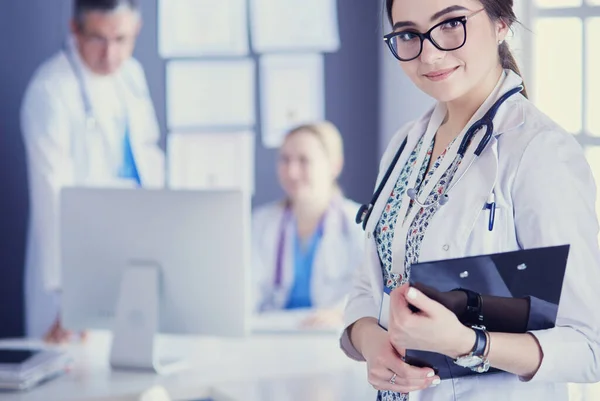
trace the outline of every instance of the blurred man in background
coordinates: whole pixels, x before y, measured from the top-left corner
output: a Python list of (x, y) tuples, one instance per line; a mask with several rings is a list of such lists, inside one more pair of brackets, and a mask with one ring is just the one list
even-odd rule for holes
[(59, 314), (60, 266), (60, 232), (59, 225), (60, 191), (65, 186), (94, 186), (159, 187), (164, 184), (164, 156), (158, 145), (160, 132), (142, 66), (131, 56), (142, 24), (138, 0), (74, 0), (74, 14), (71, 26), (72, 35), (64, 46), (56, 55), (39, 67), (29, 85), (22, 105), (21, 124), (27, 153), (30, 195), (30, 211), (25, 283), (27, 335), (31, 337), (43, 337), (50, 342), (60, 342), (68, 340), (70, 333), (61, 326)]

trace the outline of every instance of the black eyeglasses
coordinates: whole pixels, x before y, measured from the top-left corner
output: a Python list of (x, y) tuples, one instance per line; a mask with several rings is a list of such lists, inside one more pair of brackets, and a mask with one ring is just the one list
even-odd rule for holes
[(398, 60), (406, 62), (413, 60), (419, 57), (423, 49), (423, 43), (426, 38), (438, 49), (444, 51), (452, 51), (463, 47), (466, 42), (467, 37), (466, 24), (468, 20), (485, 9), (481, 9), (469, 15), (458, 17), (446, 20), (437, 24), (425, 33), (408, 30), (393, 32), (384, 36), (384, 40), (388, 45), (392, 53)]

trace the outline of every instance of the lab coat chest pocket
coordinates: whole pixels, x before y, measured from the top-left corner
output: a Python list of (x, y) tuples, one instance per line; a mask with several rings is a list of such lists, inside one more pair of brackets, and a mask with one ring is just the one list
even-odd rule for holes
[[(489, 231), (488, 226), (490, 214), (490, 210), (485, 208), (486, 203), (491, 201), (491, 195), (495, 185), (497, 164), (493, 154), (483, 153), (477, 165), (479, 170), (479, 174), (466, 174), (464, 180), (453, 189), (448, 204), (440, 207), (432, 219), (424, 237), (419, 260), (425, 261), (454, 258), (480, 254), (485, 251), (497, 247), (494, 243), (494, 230)], [(495, 207), (496, 219), (501, 208)]]
[(482, 208), (467, 242), (467, 247), (469, 254), (488, 254), (497, 253), (506, 248), (506, 233), (508, 228), (507, 219), (508, 208), (504, 203), (496, 203), (492, 204), (487, 202)]

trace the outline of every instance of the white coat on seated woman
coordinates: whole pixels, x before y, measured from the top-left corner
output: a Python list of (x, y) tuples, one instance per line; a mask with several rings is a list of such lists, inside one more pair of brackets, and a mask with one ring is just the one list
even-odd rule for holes
[(255, 293), (254, 305), (257, 312), (306, 308), (315, 311), (314, 323), (330, 325), (340, 321), (346, 297), (351, 287), (353, 273), (362, 257), (364, 238), (359, 227), (354, 222), (358, 204), (344, 197), (337, 184), (337, 179), (342, 170), (343, 162), (343, 147), (340, 132), (331, 124), (327, 122), (297, 127), (287, 135), (280, 149), (278, 164), (279, 180), (287, 199), (261, 206), (254, 212), (253, 221), (252, 273)]

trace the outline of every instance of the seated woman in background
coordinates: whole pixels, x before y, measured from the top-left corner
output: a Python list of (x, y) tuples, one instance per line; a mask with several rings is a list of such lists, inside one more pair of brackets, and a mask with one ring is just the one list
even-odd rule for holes
[(301, 324), (307, 326), (340, 326), (346, 296), (351, 286), (353, 271), (361, 260), (364, 240), (360, 227), (354, 221), (359, 205), (344, 197), (337, 181), (343, 169), (343, 144), (341, 135), (335, 126), (328, 122), (298, 126), (288, 133), (280, 149), (278, 168), (279, 180), (287, 199), (258, 208), (253, 215), (253, 275), (256, 308), (257, 312), (305, 309), (314, 312)]

